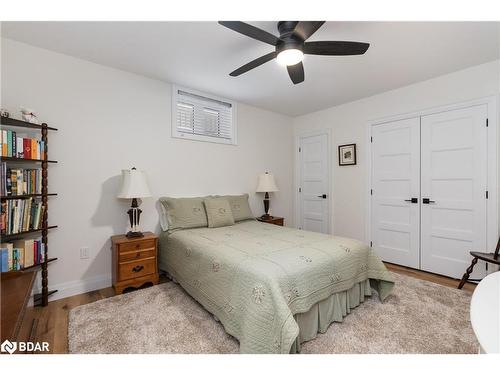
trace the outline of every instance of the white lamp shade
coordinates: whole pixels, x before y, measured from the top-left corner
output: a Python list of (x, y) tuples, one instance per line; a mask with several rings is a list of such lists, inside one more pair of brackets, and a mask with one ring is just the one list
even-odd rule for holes
[(260, 174), (259, 177), (258, 185), (256, 191), (257, 192), (275, 192), (279, 191), (279, 190), (275, 182), (275, 180), (273, 174), (266, 172), (267, 173)]
[(118, 198), (130, 199), (137, 198), (144, 198), (151, 197), (151, 195), (144, 172), (139, 170), (133, 169), (128, 170), (122, 170), (122, 180), (121, 189), (118, 195)]

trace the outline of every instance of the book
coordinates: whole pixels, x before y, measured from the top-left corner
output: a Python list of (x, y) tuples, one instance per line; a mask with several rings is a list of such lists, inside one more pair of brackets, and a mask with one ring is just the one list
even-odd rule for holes
[(13, 246), (16, 248), (20, 249), (23, 256), (23, 267), (27, 267), (31, 266), (35, 264), (34, 251), (34, 242), (36, 242), (32, 239), (27, 239), (29, 240), (18, 240), (13, 242)]
[(31, 159), (31, 139), (27, 138), (24, 138), (23, 140), (24, 154), (24, 158), (29, 159)]
[(2, 152), (2, 156), (6, 157), (7, 155), (8, 157), (8, 139), (7, 130), (2, 130), (2, 145), (3, 143)]
[(39, 160), (45, 158), (45, 144), (43, 141), (33, 138), (27, 138), (25, 134), (18, 134), (14, 131), (8, 130), (1, 130), (0, 135), (0, 155), (6, 157), (12, 157), (30, 159), (35, 159)]
[(45, 245), (41, 240), (39, 241), (40, 247), (41, 260), (40, 263), (45, 262), (46, 258), (45, 260)]
[(30, 197), (27, 199), (12, 199), (2, 202), (1, 209), (0, 230), (2, 235), (9, 235), (27, 231), (40, 229), (42, 228), (46, 207), (43, 205), (41, 200)]
[(6, 219), (7, 211), (7, 203), (2, 201), (1, 206), (0, 225), (0, 230), (3, 234), (6, 230), (6, 227), (7, 223)]
[(12, 266), (11, 270), (18, 270), (19, 261), (19, 257), (18, 250), (19, 249), (13, 248), (12, 255), (13, 253), (12, 260)]
[(12, 156), (12, 132), (11, 130), (7, 130), (7, 155), (5, 156)]
[(19, 158), (24, 158), (24, 145), (23, 140), (25, 140), (21, 137), (17, 137), (16, 151), (16, 155), (15, 156)]
[(5, 162), (2, 162), (0, 167), (1, 187), (1, 194), (6, 195), (41, 194), (42, 172), (41, 168), (36, 168), (32, 169), (28, 168), (8, 168)]
[(46, 159), (45, 150), (45, 143), (44, 141), (40, 141), (40, 158), (44, 160)]
[(9, 271), (8, 258), (8, 249), (3, 247), (1, 247), (0, 250), (0, 272), (7, 272)]
[(1, 245), (0, 243), (0, 248), (4, 248), (7, 249), (7, 266), (8, 270), (12, 270), (13, 264), (13, 244), (11, 243), (2, 243)]
[(16, 157), (17, 153), (17, 133), (13, 131), (12, 134), (12, 151), (10, 156), (15, 157)]

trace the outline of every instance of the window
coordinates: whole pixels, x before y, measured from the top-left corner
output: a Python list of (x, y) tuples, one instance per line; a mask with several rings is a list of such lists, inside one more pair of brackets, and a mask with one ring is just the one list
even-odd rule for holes
[(172, 99), (172, 137), (228, 144), (236, 144), (236, 107), (234, 102), (180, 87), (174, 85)]

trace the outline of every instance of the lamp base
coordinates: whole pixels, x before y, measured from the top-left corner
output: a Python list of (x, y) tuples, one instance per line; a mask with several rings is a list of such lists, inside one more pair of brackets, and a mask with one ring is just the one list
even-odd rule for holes
[(265, 194), (264, 201), (263, 199), (265, 214), (261, 217), (264, 218), (269, 218), (271, 215), (268, 214), (270, 205), (269, 194), (267, 191)]
[(144, 237), (144, 234), (141, 232), (140, 231), (136, 232), (129, 231), (126, 235), (127, 238), (137, 238)]
[(268, 214), (263, 214), (260, 218), (265, 220), (273, 218), (273, 216)]

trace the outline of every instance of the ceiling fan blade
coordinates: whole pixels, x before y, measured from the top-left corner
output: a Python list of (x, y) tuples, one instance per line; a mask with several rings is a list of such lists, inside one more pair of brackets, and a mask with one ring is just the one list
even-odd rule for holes
[(305, 54), (320, 55), (360, 55), (366, 52), (370, 45), (369, 43), (358, 42), (344, 41), (315, 41), (304, 43), (303, 51)]
[(280, 40), (278, 37), (265, 31), (246, 23), (238, 21), (218, 21), (219, 24), (244, 35), (271, 45), (276, 46)]
[(296, 84), (300, 83), (304, 81), (304, 70), (302, 62), (300, 62), (294, 65), (287, 66), (287, 69), (290, 77), (293, 83)]
[(303, 40), (307, 39), (315, 33), (325, 22), (326, 21), (299, 21), (295, 27), (293, 33), (298, 36)]
[(267, 62), (275, 58), (276, 56), (276, 52), (272, 51), (274, 52), (269, 53), (258, 58), (244, 65), (230, 73), (230, 76), (236, 77)]

